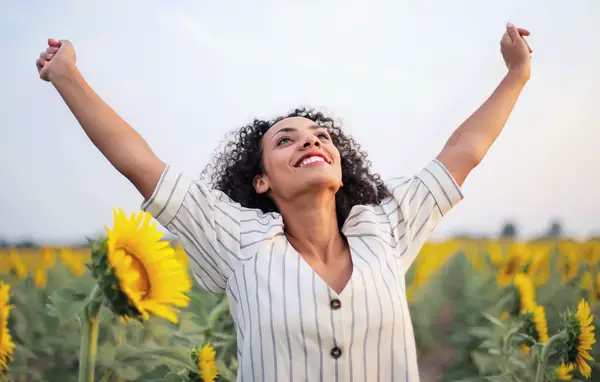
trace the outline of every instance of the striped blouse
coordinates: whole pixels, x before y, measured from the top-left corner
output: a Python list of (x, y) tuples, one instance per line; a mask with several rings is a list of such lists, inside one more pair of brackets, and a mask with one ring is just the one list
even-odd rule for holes
[(180, 239), (190, 259), (191, 268), (198, 283), (209, 292), (226, 292), (237, 332), (238, 354), (238, 381), (370, 381), (419, 381), (414, 335), (405, 291), (405, 273), (415, 258), (428, 236), (443, 216), (463, 198), (460, 188), (443, 165), (434, 159), (414, 176), (393, 179), (385, 183), (393, 195), (376, 205), (355, 205), (341, 228), (349, 243), (354, 269), (346, 288), (339, 294), (330, 288), (289, 243), (284, 233), (284, 225), (281, 215), (243, 207), (218, 190), (209, 189), (205, 183), (191, 180), (170, 166), (166, 167), (152, 196), (142, 204), (142, 209), (149, 211), (162, 225)]

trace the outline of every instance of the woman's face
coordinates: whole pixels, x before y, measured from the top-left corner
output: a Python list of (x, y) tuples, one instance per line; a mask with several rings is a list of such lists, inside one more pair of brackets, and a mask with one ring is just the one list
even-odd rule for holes
[(280, 121), (271, 127), (264, 135), (262, 139), (262, 157), (264, 173), (254, 178), (254, 187), (258, 193), (270, 192), (273, 198), (291, 199), (298, 195), (308, 192), (315, 193), (330, 190), (334, 193), (338, 191), (342, 184), (341, 162), (339, 152), (332, 142), (328, 131), (311, 120), (303, 117), (291, 117)]

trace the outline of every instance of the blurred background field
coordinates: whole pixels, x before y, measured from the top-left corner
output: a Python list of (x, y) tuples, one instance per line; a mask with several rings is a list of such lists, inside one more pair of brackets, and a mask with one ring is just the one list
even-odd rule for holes
[[(0, 145), (3, 186), (0, 190), (0, 278), (10, 286), (10, 309), (0, 303), (0, 323), (9, 330), (0, 332), (0, 368), (14, 341), (14, 359), (8, 363), (10, 380), (76, 381), (79, 341), (78, 302), (89, 293), (94, 281), (84, 265), (90, 250), (76, 242), (108, 221), (115, 202), (131, 210), (141, 204), (139, 193), (93, 148), (57, 92), (39, 80), (33, 64), (49, 37), (73, 40), (81, 69), (97, 91), (147, 139), (154, 151), (184, 172), (196, 175), (200, 164), (212, 160), (212, 152), (225, 133), (257, 117), (271, 117), (303, 103), (321, 107), (342, 118), (344, 127), (369, 154), (374, 170), (387, 177), (411, 173), (435, 156), (457, 125), (481, 103), (506, 72), (497, 44), (508, 20), (533, 32), (528, 40), (534, 50), (532, 78), (501, 136), (464, 187), (465, 200), (434, 231), (445, 240), (427, 243), (406, 277), (423, 381), (484, 381), (482, 376), (498, 374), (498, 368), (514, 369), (528, 382), (531, 358), (516, 345), (508, 357), (497, 355), (510, 320), (503, 320), (516, 302), (512, 279), (519, 271), (535, 279), (537, 302), (545, 307), (550, 333), (558, 327), (558, 314), (585, 297), (596, 311), (599, 286), (597, 269), (600, 204), (597, 199), (597, 145), (600, 138), (597, 88), (599, 63), (600, 5), (592, 0), (574, 2), (522, 1), (401, 2), (385, 0), (374, 6), (359, 2), (120, 2), (117, 8), (101, 2), (54, 1), (33, 6), (28, 2), (3, 2), (0, 23), (8, 37), (4, 46), (8, 59), (0, 60), (4, 83), (0, 96), (4, 130)], [(105, 381), (180, 380), (180, 371), (190, 366), (190, 347), (215, 344), (222, 380), (233, 380), (236, 366), (234, 330), (224, 298), (201, 292), (194, 283), (191, 304), (183, 312), (178, 326), (157, 318), (125, 325), (108, 310), (102, 310), (96, 378)], [(550, 225), (542, 235), (536, 230), (557, 217), (568, 223)], [(498, 235), (492, 235), (508, 216), (519, 224), (506, 224)], [(600, 380), (597, 365), (592, 361), (592, 380)], [(470, 233), (486, 233), (487, 237), (473, 237)], [(17, 239), (30, 234), (33, 240)]]
[[(507, 357), (500, 355), (501, 339), (508, 327), (501, 324), (518, 311), (519, 291), (512, 284), (517, 273), (526, 274), (535, 286), (535, 298), (545, 309), (550, 335), (559, 324), (559, 313), (569, 307), (574, 309), (581, 298), (588, 300), (594, 313), (597, 309), (596, 299), (600, 296), (600, 242), (597, 238), (575, 241), (560, 237), (560, 227), (551, 227), (547, 235), (526, 242), (515, 239), (514, 227), (508, 225), (503, 228), (501, 237), (493, 239), (461, 238), (426, 243), (407, 275), (407, 290), (419, 353), (419, 360), (423, 381), (484, 381), (483, 376), (499, 374), (502, 365), (523, 372), (523, 381), (527, 381), (533, 360), (530, 354), (515, 346)], [(8, 378), (15, 381), (77, 381), (80, 326), (73, 301), (89, 294), (95, 283), (84, 263), (91, 257), (88, 247), (36, 247), (32, 242), (20, 245), (6, 245), (0, 249), (0, 269), (2, 281), (10, 285), (10, 303), (13, 307), (8, 315), (8, 328), (15, 346), (13, 360), (9, 363)], [(216, 349), (220, 380), (235, 381), (236, 359), (236, 339), (226, 297), (202, 292), (194, 282), (191, 304), (181, 312), (179, 325), (154, 317), (143, 323), (136, 322), (124, 323), (107, 309), (101, 312), (96, 379), (104, 381), (178, 381), (185, 368), (194, 368), (189, 350), (210, 342)], [(600, 366), (590, 360), (593, 381), (600, 376)], [(175, 243), (177, 255), (183, 262), (187, 261), (184, 250)], [(6, 346), (6, 335), (0, 339), (0, 346)], [(592, 354), (596, 359), (600, 354), (596, 346)]]

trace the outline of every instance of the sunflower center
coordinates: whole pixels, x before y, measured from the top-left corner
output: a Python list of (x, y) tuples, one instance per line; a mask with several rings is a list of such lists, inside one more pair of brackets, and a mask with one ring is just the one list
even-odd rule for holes
[(142, 262), (135, 256), (126, 250), (124, 250), (127, 256), (131, 258), (131, 268), (139, 275), (137, 279), (131, 285), (134, 290), (139, 293), (143, 297), (149, 294), (151, 286), (149, 280), (149, 276)]
[(510, 275), (511, 274), (516, 273), (518, 265), (518, 260), (516, 259), (511, 259), (508, 263), (506, 269), (506, 274)]

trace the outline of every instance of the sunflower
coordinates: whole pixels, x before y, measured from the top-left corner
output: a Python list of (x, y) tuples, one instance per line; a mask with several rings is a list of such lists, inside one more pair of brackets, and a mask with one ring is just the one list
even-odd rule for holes
[[(47, 285), (47, 271), (53, 267), (55, 263), (56, 259), (56, 254), (54, 249), (49, 247), (42, 247), (38, 253), (30, 254), (30, 263), (28, 267), (32, 274), (35, 284), (37, 288), (45, 288)], [(41, 257), (41, 260), (38, 258)]]
[(536, 330), (538, 334), (538, 341), (541, 343), (545, 343), (549, 341), (548, 333), (548, 329), (546, 317), (545, 312), (543, 306), (539, 306), (534, 309), (533, 316), (533, 320), (536, 326)]
[(558, 243), (558, 251), (560, 254), (564, 254), (577, 251), (578, 247), (578, 246), (574, 241), (570, 240), (563, 240)]
[[(519, 312), (525, 312), (532, 311), (536, 306), (535, 292), (535, 288), (532, 281), (526, 274), (522, 273), (517, 273), (514, 278), (513, 283), (515, 288), (517, 292), (518, 300)], [(515, 311), (512, 312), (516, 313)]]
[[(523, 333), (532, 338), (539, 343), (545, 343), (549, 341), (547, 322), (545, 312), (543, 306), (537, 306), (531, 310), (521, 313), (524, 322)], [(528, 352), (532, 344), (530, 340), (526, 340), (522, 345), (521, 350), (523, 352)]]
[(467, 242), (461, 243), (462, 250), (465, 256), (476, 270), (482, 270), (484, 264), (484, 259), (481, 253), (480, 244), (477, 242), (471, 242)]
[(59, 251), (59, 256), (62, 263), (66, 265), (69, 269), (75, 276), (80, 277), (84, 275), (85, 271), (85, 263), (90, 259), (90, 254), (86, 252), (80, 251), (74, 251), (69, 248), (61, 248)]
[[(582, 274), (581, 281), (581, 288), (586, 291), (586, 292), (589, 297), (591, 307), (594, 308), (596, 303), (597, 294), (596, 287), (596, 283), (594, 283), (594, 278), (591, 273), (592, 272), (587, 271)], [(600, 280), (598, 277), (597, 280)]]
[(137, 216), (133, 213), (129, 219), (120, 208), (119, 211), (113, 210), (114, 218), (114, 226), (112, 230), (106, 227), (107, 237), (94, 245), (92, 252), (92, 274), (98, 281), (111, 308), (123, 318), (148, 319), (150, 313), (169, 320), (174, 323), (178, 323), (177, 310), (173, 306), (184, 307), (188, 305), (190, 298), (185, 294), (191, 290), (191, 281), (185, 267), (175, 256), (175, 252), (167, 241), (160, 241), (164, 233), (157, 231), (155, 224), (150, 224), (151, 215), (143, 210)]
[(509, 285), (513, 280), (516, 274), (520, 272), (522, 268), (525, 264), (527, 259), (525, 251), (516, 250), (512, 250), (502, 261), (497, 276), (497, 283), (500, 285)]
[(212, 382), (218, 377), (219, 373), (216, 364), (215, 359), (216, 353), (212, 346), (208, 343), (201, 349), (192, 349), (192, 359), (196, 364), (200, 371), (200, 377), (203, 382)]
[(26, 266), (23, 261), (19, 252), (15, 249), (10, 248), (9, 251), (9, 258), (11, 263), (11, 267), (14, 272), (21, 281), (27, 277), (28, 271)]
[(8, 254), (8, 251), (0, 249), (0, 273), (5, 274), (9, 273), (12, 268), (12, 263)]
[(578, 366), (579, 372), (588, 379), (591, 375), (591, 368), (586, 361), (592, 361), (593, 359), (589, 352), (595, 342), (595, 338), (593, 322), (593, 317), (590, 313), (590, 308), (587, 302), (582, 299), (575, 313), (568, 312), (564, 318), (569, 336), (566, 346), (562, 353), (561, 358), (567, 367)]
[(579, 263), (578, 259), (577, 254), (573, 249), (569, 251), (565, 252), (560, 255), (556, 265), (560, 272), (561, 276), (561, 280), (565, 283), (576, 278), (579, 272)]
[(581, 252), (583, 257), (586, 261), (592, 268), (596, 267), (597, 263), (600, 259), (600, 241), (589, 241), (582, 244), (581, 247)]
[(503, 257), (502, 253), (502, 249), (499, 243), (495, 242), (490, 242), (487, 247), (488, 252), (488, 256), (491, 262), (496, 266), (501, 266)]
[(36, 267), (33, 271), (33, 277), (36, 287), (41, 289), (46, 287), (47, 283), (47, 271), (45, 268), (41, 267)]
[(574, 369), (575, 369), (575, 365), (573, 364), (566, 365), (563, 360), (560, 366), (558, 366), (555, 370), (555, 379), (562, 380), (572, 380), (573, 376), (571, 374)]
[(6, 284), (2, 281), (0, 281), (0, 372), (4, 372), (8, 370), (8, 363), (13, 359), (12, 357), (15, 345), (12, 341), (12, 337), (8, 328), (9, 313), (13, 306), (8, 304), (9, 300), (10, 285)]
[(527, 270), (527, 274), (532, 280), (536, 286), (543, 285), (549, 281), (551, 271), (549, 259), (547, 250), (539, 249), (533, 253), (532, 258)]
[(189, 264), (189, 259), (187, 254), (185, 250), (182, 245), (177, 245), (175, 248), (174, 246), (175, 256), (179, 262), (180, 261), (186, 269), (188, 268)]
[(414, 267), (415, 271), (411, 283), (417, 286), (424, 286), (440, 269), (456, 252), (458, 248), (458, 243), (454, 240), (444, 243), (426, 243), (421, 249), (415, 262)]
[(42, 260), (42, 264), (46, 269), (50, 269), (51, 268), (55, 265), (56, 261), (56, 253), (55, 249), (48, 247), (42, 247), (40, 251), (41, 252)]

